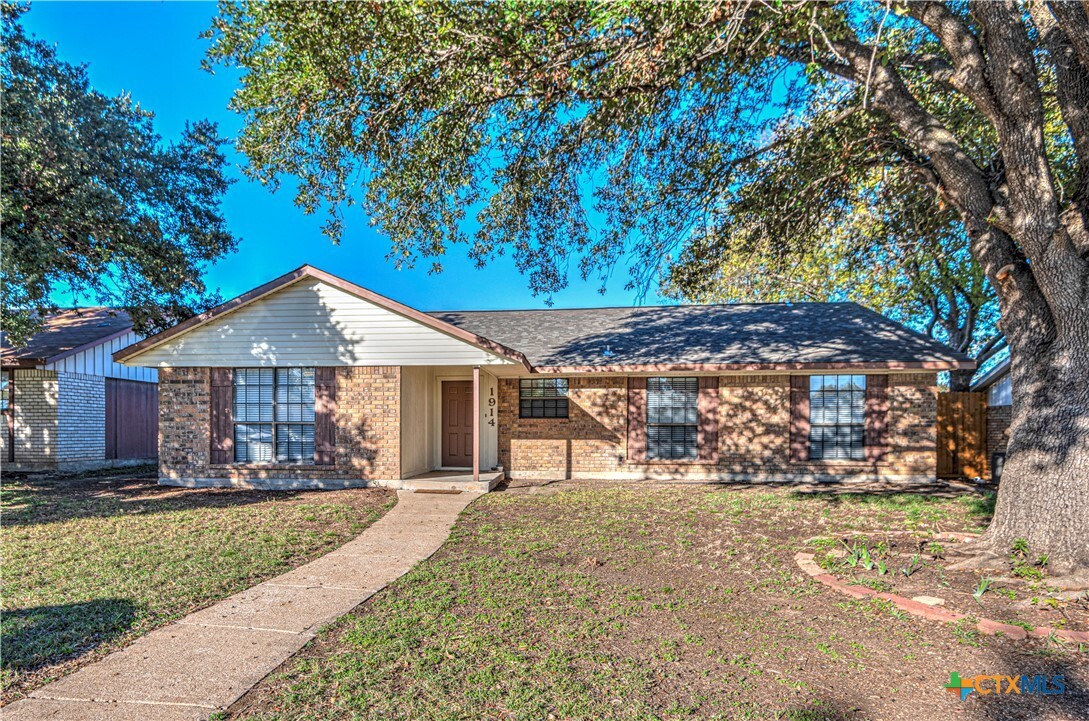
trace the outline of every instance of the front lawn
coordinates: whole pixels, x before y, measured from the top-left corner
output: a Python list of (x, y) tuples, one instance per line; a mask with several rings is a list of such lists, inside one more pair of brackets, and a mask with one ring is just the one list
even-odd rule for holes
[[(1077, 717), (1089, 706), (1087, 654), (1054, 644), (982, 637), (968, 624), (957, 626), (915, 618), (878, 599), (856, 601), (821, 586), (797, 569), (792, 556), (815, 537), (887, 530), (919, 532), (975, 531), (985, 526), (994, 498), (983, 494), (954, 497), (802, 494), (781, 490), (692, 487), (598, 488), (568, 485), (555, 493), (493, 492), (466, 509), (444, 549), (333, 626), (233, 707), (228, 717), (274, 721), (353, 718), (446, 719), (747, 718), (971, 718)], [(1063, 696), (974, 697), (963, 702), (943, 688), (951, 674), (1064, 674), (1068, 693)]]
[(149, 630), (312, 559), (354, 537), (396, 503), (393, 492), (374, 489), (327, 492), (258, 492), (238, 490), (193, 490), (157, 486), (152, 475), (133, 476), (101, 474), (71, 479), (4, 478), (1, 494), (3, 559), (2, 632), (3, 700), (8, 701), (128, 643)]

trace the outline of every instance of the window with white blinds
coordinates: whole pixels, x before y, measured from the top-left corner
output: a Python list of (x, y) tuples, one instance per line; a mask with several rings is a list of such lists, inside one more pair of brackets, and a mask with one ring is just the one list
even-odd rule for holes
[(695, 460), (698, 454), (698, 378), (648, 378), (647, 383), (647, 459)]
[(313, 368), (243, 368), (234, 370), (234, 390), (233, 409), (235, 462), (312, 462), (314, 458), (314, 414), (315, 400)]
[(810, 458), (815, 460), (822, 459), (841, 459), (862, 460), (865, 456), (864, 442), (866, 377), (861, 375), (810, 376)]

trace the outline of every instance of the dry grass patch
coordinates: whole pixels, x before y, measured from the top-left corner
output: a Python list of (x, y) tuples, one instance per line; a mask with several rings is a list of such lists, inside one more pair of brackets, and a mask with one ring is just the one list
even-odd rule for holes
[(230, 710), (229, 717), (275, 721), (359, 718), (427, 719), (756, 718), (800, 719), (903, 718), (988, 717), (986, 709), (963, 704), (941, 689), (950, 673), (1065, 673), (1070, 694), (1059, 699), (1002, 698), (1002, 713), (1017, 717), (1047, 709), (1066, 713), (1086, 707), (1086, 659), (1077, 653), (974, 637), (965, 644), (951, 627), (901, 615), (884, 603), (847, 601), (804, 576), (791, 559), (804, 540), (823, 533), (842, 533), (864, 528), (974, 530), (985, 524), (992, 500), (983, 495), (936, 499), (923, 496), (837, 496), (699, 487), (577, 487), (550, 494), (493, 493), (468, 508), (444, 549), (333, 626)]
[(126, 644), (150, 630), (321, 555), (357, 535), (395, 503), (393, 492), (371, 489), (330, 492), (260, 492), (224, 489), (196, 490), (159, 487), (152, 476), (98, 474), (75, 478), (6, 478), (0, 488), (4, 581), (2, 631), (3, 697), (6, 702)]

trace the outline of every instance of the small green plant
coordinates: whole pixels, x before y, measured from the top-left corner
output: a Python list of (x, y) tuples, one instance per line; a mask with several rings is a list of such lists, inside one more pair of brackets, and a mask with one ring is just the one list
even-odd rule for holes
[(902, 568), (901, 572), (905, 577), (909, 577), (921, 568), (920, 555), (916, 553), (911, 559), (907, 566)]
[(1012, 571), (1012, 575), (1026, 580), (1035, 581), (1041, 580), (1044, 576), (1043, 572), (1040, 568), (1024, 563), (1016, 563)]
[(867, 587), (880, 592), (890, 592), (894, 589), (889, 582), (882, 579), (870, 577), (865, 577), (857, 579), (857, 583), (862, 586)]
[(1049, 554), (1043, 554), (1038, 556), (1036, 560), (1035, 565), (1039, 567), (1047, 567), (1049, 560)]
[(863, 568), (868, 571), (874, 569), (876, 561), (872, 557), (868, 548), (862, 545), (859, 560), (859, 561)]
[(991, 579), (984, 577), (980, 581), (972, 595), (978, 604), (982, 605), (982, 597), (989, 589), (992, 583)]
[(1016, 600), (1016, 593), (1014, 589), (1008, 588), (1001, 588), (999, 589), (994, 589), (994, 592), (1001, 595), (1010, 600)]
[(887, 569), (886, 565), (884, 561), (879, 561), (876, 563), (876, 567), (878, 574), (883, 576), (887, 574)]
[(931, 555), (936, 558), (941, 558), (944, 553), (944, 549), (943, 545), (935, 541), (929, 543), (927, 548), (927, 552)]
[(980, 634), (976, 627), (977, 620), (972, 617), (966, 617), (956, 622), (953, 626), (953, 633), (959, 642), (966, 645), (974, 647), (979, 647), (982, 645), (980, 641)]
[(1029, 550), (1027, 540), (1023, 538), (1018, 538), (1014, 540), (1011, 549), (1011, 555), (1022, 559), (1027, 557)]

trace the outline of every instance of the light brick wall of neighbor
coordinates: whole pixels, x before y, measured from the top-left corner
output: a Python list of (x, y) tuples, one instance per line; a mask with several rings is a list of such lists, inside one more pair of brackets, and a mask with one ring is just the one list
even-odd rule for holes
[(15, 391), (14, 412), (14, 455), (17, 466), (25, 464), (46, 467), (57, 463), (58, 427), (58, 410), (59, 380), (57, 371), (33, 370), (17, 370), (14, 374)]
[(58, 412), (57, 461), (62, 464), (86, 461), (101, 461), (105, 459), (105, 380), (103, 376), (61, 372), (57, 374), (59, 401)]
[(290, 464), (232, 464), (214, 465), (210, 463), (210, 370), (206, 368), (176, 368), (159, 370), (159, 475), (161, 481), (186, 484), (224, 481), (241, 482), (273, 480), (326, 483), (333, 486), (363, 481), (400, 479), (400, 368), (395, 366), (337, 367), (336, 465)]
[(822, 462), (792, 463), (789, 459), (789, 375), (740, 375), (719, 377), (719, 458), (717, 462), (658, 462), (633, 464), (627, 461), (627, 377), (576, 377), (569, 380), (569, 419), (519, 419), (517, 379), (500, 380), (499, 460), (514, 478), (543, 479), (552, 478), (690, 480), (772, 480), (790, 478), (836, 479), (845, 477), (882, 480), (933, 480), (936, 472), (936, 375), (932, 373), (906, 373), (889, 375), (888, 454), (882, 463), (852, 462)]
[(14, 455), (16, 468), (74, 470), (105, 462), (105, 379), (101, 376), (33, 369), (14, 371), (15, 396), (14, 403)]

